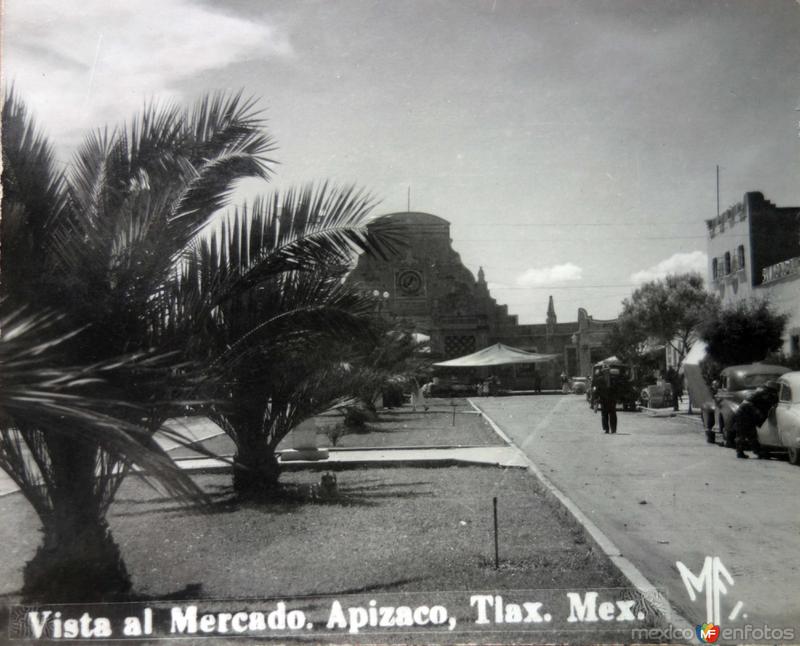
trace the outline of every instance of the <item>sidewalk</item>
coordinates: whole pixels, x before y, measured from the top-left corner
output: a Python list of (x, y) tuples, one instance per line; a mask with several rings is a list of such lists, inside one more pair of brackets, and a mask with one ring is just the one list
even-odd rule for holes
[[(448, 466), (457, 464), (488, 465), (509, 468), (526, 468), (527, 464), (516, 449), (508, 446), (482, 446), (478, 447), (416, 447), (368, 449), (329, 449), (329, 457), (321, 460), (294, 460), (281, 463), (282, 468), (289, 470), (300, 468), (332, 469), (374, 465), (385, 466), (397, 465), (410, 466), (431, 466), (435, 465)], [(206, 472), (227, 471), (231, 469), (231, 457), (221, 455), (221, 459), (203, 458), (186, 458), (175, 461), (183, 469), (193, 472)]]
[[(503, 446), (431, 446), (364, 448), (328, 448), (328, 458), (320, 460), (294, 460), (280, 463), (283, 469), (292, 470), (305, 468), (331, 470), (373, 465), (386, 466), (450, 466), (458, 464), (496, 466), (506, 468), (527, 468), (525, 460), (515, 448), (504, 444)], [(209, 421), (191, 420), (186, 417), (169, 421), (170, 430), (182, 432), (189, 440), (200, 443), (224, 434), (221, 430)], [(222, 472), (232, 470), (232, 455), (222, 455), (217, 458), (200, 457), (194, 458), (174, 458), (175, 462), (180, 468), (190, 472)], [(0, 471), (0, 497), (10, 494), (18, 490), (16, 484)], [(177, 443), (162, 437), (157, 440), (167, 452), (179, 447)], [(459, 414), (481, 414), (474, 411), (459, 411)]]

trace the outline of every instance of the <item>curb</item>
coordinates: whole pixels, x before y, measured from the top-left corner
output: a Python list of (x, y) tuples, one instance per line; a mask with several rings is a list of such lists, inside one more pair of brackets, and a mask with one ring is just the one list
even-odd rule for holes
[(540, 481), (546, 493), (556, 499), (588, 533), (598, 546), (630, 583), (647, 598), (656, 602), (662, 610), (667, 609), (666, 619), (671, 625), (680, 630), (694, 632), (694, 625), (676, 611), (667, 598), (644, 575), (632, 562), (622, 555), (621, 551), (613, 542), (591, 519), (587, 517), (573, 501), (557, 487), (521, 449), (499, 427), (481, 408), (470, 399), (469, 403), (478, 410), (496, 433), (512, 447), (518, 451), (522, 459), (527, 463), (529, 471)]
[[(452, 467), (481, 467), (511, 469), (526, 469), (526, 465), (507, 465), (496, 462), (487, 462), (467, 459), (449, 458), (427, 459), (400, 458), (376, 461), (372, 460), (363, 460), (343, 462), (311, 461), (306, 462), (298, 461), (293, 461), (281, 464), (281, 470), (286, 472), (307, 470), (314, 471), (343, 471), (362, 468), (400, 468), (404, 467), (425, 468)], [(209, 465), (195, 468), (188, 472), (195, 474), (230, 473), (232, 467), (226, 466)]]

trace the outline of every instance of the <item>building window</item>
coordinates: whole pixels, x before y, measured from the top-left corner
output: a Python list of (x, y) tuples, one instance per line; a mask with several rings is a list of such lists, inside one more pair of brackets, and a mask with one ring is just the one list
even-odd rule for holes
[(729, 275), (731, 272), (731, 256), (730, 252), (726, 252), (724, 256), (724, 271), (725, 275)]
[(475, 352), (476, 348), (476, 341), (474, 336), (457, 335), (445, 336), (444, 341), (444, 350), (447, 358), (455, 358)]
[(745, 250), (743, 245), (739, 245), (737, 249), (737, 271), (745, 269)]
[(713, 258), (712, 261), (712, 279), (716, 281), (719, 277), (719, 267), (718, 258)]

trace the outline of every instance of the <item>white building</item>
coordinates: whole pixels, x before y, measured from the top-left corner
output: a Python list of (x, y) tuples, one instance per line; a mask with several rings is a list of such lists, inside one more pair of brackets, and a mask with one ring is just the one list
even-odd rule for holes
[(788, 354), (800, 354), (800, 207), (778, 207), (758, 192), (745, 193), (743, 200), (715, 218), (706, 220), (709, 236), (707, 243), (709, 262), (709, 291), (718, 295), (725, 305), (752, 298), (768, 300), (776, 309), (788, 316), (783, 351)]

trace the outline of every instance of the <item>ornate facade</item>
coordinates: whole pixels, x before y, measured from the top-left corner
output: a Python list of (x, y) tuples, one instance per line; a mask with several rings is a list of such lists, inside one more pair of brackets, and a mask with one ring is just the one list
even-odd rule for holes
[[(377, 296), (382, 315), (392, 319), (409, 321), (417, 331), (431, 336), (431, 352), (437, 359), (448, 359), (470, 353), (498, 342), (531, 351), (560, 354), (561, 362), (547, 366), (543, 376), (547, 388), (563, 369), (571, 376), (590, 374), (592, 362), (604, 358), (601, 348), (607, 327), (614, 321), (596, 321), (582, 308), (578, 310), (578, 321), (558, 324), (552, 296), (549, 301), (546, 324), (520, 325), (517, 316), (509, 314), (507, 306), (498, 304), (489, 291), (483, 269), (479, 269), (477, 279), (463, 264), (459, 255), (452, 247), (449, 222), (435, 215), (417, 212), (401, 212), (383, 216), (380, 221), (391, 219), (391, 224), (401, 230), (409, 246), (388, 261), (363, 254), (347, 281)], [(512, 378), (524, 383), (526, 369), (517, 368)]]

